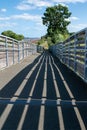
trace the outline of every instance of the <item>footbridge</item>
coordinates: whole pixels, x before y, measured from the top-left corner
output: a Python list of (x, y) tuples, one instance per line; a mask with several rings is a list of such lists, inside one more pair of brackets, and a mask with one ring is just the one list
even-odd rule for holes
[[(87, 84), (86, 80), (87, 68), (86, 70), (87, 64), (87, 60), (84, 58), (87, 58), (87, 33), (86, 29), (78, 33), (73, 36), (68, 40), (73, 40), (70, 43), (67, 39), (64, 43), (51, 47), (51, 54), (48, 50), (41, 53), (37, 53), (37, 45), (31, 45), (30, 42), (25, 44), (23, 40), (21, 44), (20, 43), (21, 49), (19, 47), (17, 41), (13, 41), (14, 45), (13, 46), (10, 44), (12, 41), (6, 46), (8, 38), (5, 43), (6, 49), (3, 44), (3, 38), (0, 39), (1, 44), (0, 49), (0, 56), (3, 56), (2, 53), (4, 54), (4, 58), (0, 58), (0, 66), (3, 62), (4, 67), (1, 67), (0, 74), (0, 130), (87, 130)], [(77, 46), (73, 45), (73, 41), (75, 40), (76, 36), (81, 36), (85, 36), (85, 43), (81, 42), (81, 41), (76, 44)], [(82, 55), (80, 59), (80, 50), (73, 52), (73, 46), (76, 50), (78, 47), (81, 51)], [(80, 67), (84, 71), (83, 75), (79, 76), (81, 73), (78, 71)], [(76, 74), (73, 68), (73, 65), (76, 70)], [(72, 63), (74, 60), (74, 56), (76, 63)], [(70, 55), (68, 58), (68, 52), (69, 51)], [(60, 52), (58, 54), (58, 48)], [(80, 74), (77, 74), (77, 70), (78, 72)], [(81, 37), (82, 41), (83, 41), (82, 37)], [(70, 51), (68, 50), (70, 47)], [(78, 60), (76, 59), (78, 56)], [(85, 51), (82, 50), (85, 49)], [(81, 62), (78, 61), (81, 60)], [(78, 64), (83, 64), (81, 65)], [(4, 47), (4, 51), (3, 50)]]

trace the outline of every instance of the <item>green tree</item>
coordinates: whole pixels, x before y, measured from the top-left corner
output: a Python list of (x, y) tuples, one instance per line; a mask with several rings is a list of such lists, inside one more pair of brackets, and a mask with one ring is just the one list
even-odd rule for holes
[(1, 34), (5, 36), (7, 36), (13, 38), (17, 40), (21, 40), (24, 39), (24, 36), (20, 34), (17, 34), (10, 30), (8, 30), (1, 33)]
[[(60, 38), (59, 34), (63, 35), (63, 37), (67, 34), (68, 34), (67, 26), (71, 23), (70, 22), (68, 19), (71, 15), (71, 12), (69, 12), (68, 7), (64, 6), (60, 4), (58, 5), (56, 5), (52, 7), (47, 7), (43, 17), (42, 16), (43, 25), (46, 25), (47, 27), (47, 38), (48, 36), (51, 37), (53, 43), (56, 43)], [(57, 39), (56, 37), (57, 35)]]

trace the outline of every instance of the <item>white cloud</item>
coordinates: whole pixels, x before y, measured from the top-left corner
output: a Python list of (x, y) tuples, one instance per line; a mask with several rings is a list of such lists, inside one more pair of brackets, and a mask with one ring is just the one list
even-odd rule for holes
[(29, 4), (34, 5), (37, 7), (42, 7), (51, 6), (52, 4), (50, 0), (49, 2), (46, 0), (25, 0), (24, 2)]
[(70, 22), (75, 21), (79, 20), (79, 18), (74, 16), (71, 17), (67, 19), (64, 20), (68, 21), (72, 21)]
[[(63, 6), (70, 7), (68, 5), (64, 3), (59, 3)], [(58, 5), (58, 4), (57, 3), (57, 5)]]
[(69, 25), (68, 29), (72, 32), (76, 32), (82, 29), (87, 27), (87, 24), (80, 24), (76, 25), (78, 24), (75, 25), (71, 24), (73, 25)]
[(73, 21), (79, 20), (79, 18), (74, 16), (69, 18), (70, 21), (75, 20)]
[(49, 0), (51, 1), (45, 0), (23, 0), (20, 4), (19, 2), (19, 6), (18, 4), (16, 8), (20, 10), (30, 10), (34, 9), (38, 7), (39, 8), (45, 7), (52, 6), (55, 4), (59, 4), (59, 3), (63, 5), (63, 6), (67, 6), (66, 3), (74, 3), (78, 2), (82, 3), (87, 2), (87, 0)]
[(14, 15), (9, 18), (13, 19), (16, 19), (29, 20), (39, 21), (41, 18), (41, 16), (39, 15), (31, 15), (27, 13), (23, 13), (25, 14), (15, 15)]
[(30, 10), (36, 8), (33, 6), (29, 6), (31, 5), (20, 3), (22, 4), (19, 4), (16, 8), (20, 10)]
[(10, 20), (10, 17), (0, 17), (1, 22), (2, 21), (6, 20)]
[(35, 6), (36, 5), (38, 7), (44, 7), (51, 6), (53, 4), (50, 2), (46, 1), (42, 1), (36, 0)]
[(82, 3), (87, 2), (87, 0), (52, 0), (53, 2), (62, 3), (60, 2), (65, 3), (76, 3), (78, 2)]
[(17, 26), (17, 23), (12, 22), (14, 23), (10, 22), (6, 22), (4, 23), (0, 23), (0, 28), (12, 27)]
[(23, 0), (16, 8), (20, 10), (27, 10), (34, 9), (38, 7), (39, 8), (50, 6), (54, 5), (53, 4), (53, 2), (45, 0), (44, 1), (42, 0)]
[(6, 12), (7, 10), (4, 8), (3, 7), (0, 11), (2, 12)]
[(23, 13), (23, 14), (14, 15), (7, 17), (0, 17), (1, 22), (2, 21), (7, 20), (17, 19), (28, 20), (38, 21), (41, 21), (41, 16), (39, 15), (32, 15), (27, 13)]
[(67, 6), (66, 3), (78, 3), (76, 2), (82, 3), (87, 2), (87, 0), (49, 0), (51, 1), (45, 0), (23, 0), (20, 4), (19, 2), (19, 6), (18, 4), (16, 8), (20, 10), (30, 10), (38, 8), (36, 7), (40, 8), (44, 7), (53, 6), (55, 4), (59, 4), (59, 3), (63, 5), (63, 6)]

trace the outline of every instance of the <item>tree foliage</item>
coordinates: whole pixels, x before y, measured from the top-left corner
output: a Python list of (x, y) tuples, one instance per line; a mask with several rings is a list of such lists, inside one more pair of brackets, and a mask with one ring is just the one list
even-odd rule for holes
[(71, 16), (71, 12), (69, 12), (68, 7), (64, 6), (60, 4), (58, 5), (56, 5), (52, 7), (47, 7), (43, 17), (42, 16), (43, 25), (46, 25), (47, 27), (47, 35), (45, 36), (50, 37), (51, 37), (53, 43), (56, 43), (57, 41), (61, 41), (61, 36), (63, 41), (64, 39), (66, 36), (67, 35), (68, 37), (68, 32), (67, 27), (70, 23), (71, 22), (67, 19)]
[(24, 36), (20, 34), (17, 34), (10, 30), (8, 30), (1, 33), (1, 34), (5, 36), (7, 36), (13, 38), (17, 40), (21, 40), (24, 39)]
[(37, 44), (40, 46), (41, 46), (45, 49), (48, 49), (48, 44), (47, 40), (44, 36), (42, 37), (41, 38), (38, 42)]

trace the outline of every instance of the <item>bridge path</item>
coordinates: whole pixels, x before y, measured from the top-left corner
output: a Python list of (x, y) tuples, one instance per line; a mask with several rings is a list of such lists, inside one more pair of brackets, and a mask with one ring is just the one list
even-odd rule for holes
[(14, 65), (10, 67), (0, 71), (0, 130), (86, 130), (87, 128), (87, 84), (86, 84), (78, 77), (75, 74), (62, 64), (61, 64), (59, 60), (54, 57), (48, 52), (47, 51), (42, 54), (37, 54), (27, 58), (19, 64)]

